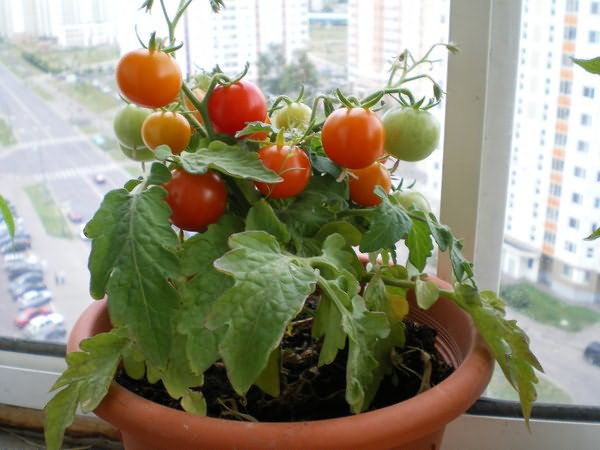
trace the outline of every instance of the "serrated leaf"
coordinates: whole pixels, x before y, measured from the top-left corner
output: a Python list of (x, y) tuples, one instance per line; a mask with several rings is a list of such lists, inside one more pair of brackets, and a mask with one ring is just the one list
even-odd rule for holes
[[(538, 398), (535, 386), (538, 380), (533, 369), (543, 372), (543, 368), (529, 347), (529, 340), (524, 331), (518, 327), (515, 320), (506, 320), (502, 309), (496, 305), (503, 302), (492, 291), (484, 291), (477, 294), (477, 301), (472, 301), (473, 291), (470, 285), (464, 290), (458, 291), (455, 300), (471, 317), (477, 329), (489, 347), (494, 357), (500, 366), (506, 378), (519, 394), (522, 413), (528, 424), (533, 402)], [(466, 291), (468, 294), (466, 298), (458, 294)]]
[(341, 326), (342, 319), (340, 310), (332, 304), (332, 300), (326, 296), (321, 296), (313, 321), (312, 330), (312, 336), (316, 338), (324, 337), (319, 356), (318, 366), (321, 366), (332, 363), (335, 359), (339, 350), (345, 348), (346, 334)]
[(264, 231), (274, 236), (282, 243), (287, 243), (290, 239), (290, 234), (286, 224), (280, 221), (270, 205), (265, 199), (261, 199), (251, 207), (246, 218), (246, 231)]
[(341, 221), (335, 221), (323, 225), (314, 238), (322, 242), (330, 235), (335, 233), (341, 235), (348, 244), (352, 246), (356, 246), (359, 244), (363, 234), (353, 225), (347, 222)]
[(596, 57), (591, 59), (582, 59), (572, 58), (573, 62), (592, 74), (600, 74), (600, 57)]
[(127, 326), (131, 334), (148, 361), (158, 368), (165, 368), (170, 350), (173, 322), (179, 300), (177, 292), (170, 281), (180, 275), (179, 261), (176, 255), (178, 239), (169, 222), (170, 210), (164, 199), (166, 191), (159, 187), (153, 186), (137, 194), (121, 189), (108, 192), (99, 209), (85, 228), (85, 232), (92, 240), (92, 248), (88, 265), (91, 274), (90, 289), (92, 297), (99, 299), (107, 295), (111, 320), (115, 326)]
[(259, 376), (255, 383), (262, 391), (273, 397), (278, 397), (280, 394), (280, 378), (279, 376), (281, 368), (281, 348), (275, 348), (269, 357), (267, 365)]
[(49, 401), (45, 407), (46, 420), (44, 430), (45, 441), (47, 450), (60, 450), (62, 446), (65, 431), (73, 422), (77, 409), (80, 384), (76, 383), (59, 392)]
[(205, 416), (207, 412), (207, 407), (205, 399), (201, 392), (191, 390), (187, 390), (183, 396), (180, 403), (183, 409), (188, 413), (199, 416)]
[(217, 271), (213, 266), (213, 262), (226, 253), (229, 249), (227, 242), (230, 235), (241, 230), (242, 224), (232, 217), (226, 216), (219, 223), (211, 225), (205, 233), (198, 233), (184, 243), (182, 257), (183, 273), (187, 280), (182, 289), (182, 305), (177, 327), (178, 331), (187, 336), (187, 353), (191, 366), (197, 373), (201, 373), (208, 369), (219, 357), (217, 347), (224, 330), (210, 330), (205, 327), (204, 322), (213, 304), (223, 293), (227, 289), (233, 285), (231, 277)]
[(430, 281), (425, 281), (417, 278), (415, 285), (415, 294), (417, 303), (419, 307), (425, 310), (429, 309), (433, 304), (435, 304), (439, 297), (439, 290), (436, 284)]
[(65, 429), (72, 424), (78, 404), (84, 412), (89, 412), (95, 409), (106, 394), (114, 376), (123, 351), (129, 343), (125, 329), (114, 329), (110, 332), (98, 334), (79, 343), (82, 351), (68, 354), (66, 359), (68, 367), (52, 386), (51, 390), (63, 389), (56, 393), (45, 407), (46, 417), (45, 436), (47, 448), (53, 450), (58, 450), (61, 446)]
[(407, 234), (405, 243), (409, 251), (409, 255), (408, 258), (411, 264), (421, 273), (426, 267), (427, 259), (432, 255), (433, 245), (430, 234), (430, 230), (426, 222), (418, 220), (413, 220), (411, 228)]
[(11, 211), (7, 202), (1, 194), (0, 196), (0, 215), (6, 224), (6, 225), (10, 238), (13, 239), (15, 232), (15, 228), (14, 219)]
[(122, 353), (122, 361), (125, 371), (129, 377), (138, 380), (144, 377), (146, 369), (144, 360), (143, 355), (132, 346), (128, 346), (130, 347), (126, 347)]
[(238, 145), (227, 145), (221, 142), (215, 141), (206, 148), (200, 149), (194, 153), (183, 152), (180, 156), (180, 161), (185, 171), (194, 174), (205, 174), (210, 168), (234, 177), (269, 183), (274, 183), (279, 182), (283, 179), (273, 171), (265, 167), (258, 157), (257, 153), (243, 150)]
[(171, 173), (167, 167), (163, 164), (159, 162), (154, 162), (151, 166), (149, 176), (148, 174), (147, 183), (150, 185), (163, 185), (171, 180)]
[(153, 150), (154, 152), (155, 158), (160, 161), (164, 161), (173, 156), (173, 154), (169, 146), (164, 144), (158, 146)]
[(264, 122), (255, 121), (253, 122), (248, 122), (244, 128), (236, 133), (235, 136), (237, 138), (250, 135), (256, 133), (268, 132), (270, 134), (274, 132), (272, 125)]
[(213, 306), (206, 325), (212, 329), (227, 326), (225, 334), (219, 345), (219, 350), (227, 368), (229, 380), (237, 393), (244, 394), (255, 381), (266, 366), (270, 354), (279, 344), (289, 321), (299, 313), (307, 297), (315, 289), (316, 275), (312, 268), (295, 257), (284, 255), (276, 239), (267, 233), (260, 231), (249, 231), (232, 235), (229, 242), (232, 250), (215, 262), (215, 268), (232, 276), (236, 283), (222, 295)]
[(187, 335), (175, 332), (173, 336), (173, 343), (169, 357), (169, 361), (166, 368), (161, 374), (161, 378), (168, 393), (173, 399), (179, 399), (188, 393), (189, 388), (201, 386), (203, 383), (203, 377), (202, 373), (195, 373), (192, 369), (190, 361), (188, 358), (187, 347)]
[(397, 242), (403, 238), (410, 230), (412, 226), (412, 221), (405, 209), (399, 206), (392, 204), (383, 190), (379, 186), (375, 188), (375, 192), (382, 200), (380, 204), (374, 208), (369, 216), (370, 225), (368, 231), (364, 234), (359, 247), (360, 251), (365, 253), (377, 251), (381, 249), (394, 249)]
[(136, 186), (137, 186), (143, 182), (143, 177), (139, 177), (137, 178), (128, 180), (124, 185), (124, 190), (125, 188), (128, 192), (132, 192)]

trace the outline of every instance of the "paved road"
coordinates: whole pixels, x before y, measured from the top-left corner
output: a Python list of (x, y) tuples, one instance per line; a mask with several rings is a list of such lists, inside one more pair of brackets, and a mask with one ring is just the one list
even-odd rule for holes
[[(81, 311), (90, 301), (88, 292), (89, 276), (87, 270), (88, 243), (79, 239), (79, 224), (71, 224), (75, 237), (71, 239), (54, 238), (47, 235), (23, 188), (31, 184), (45, 183), (56, 203), (62, 208), (65, 215), (71, 209), (83, 217), (83, 223), (91, 218), (105, 192), (121, 185), (128, 177), (127, 172), (99, 149), (77, 128), (68, 122), (71, 112), (59, 107), (73, 104), (55, 105), (46, 103), (21, 81), (14, 77), (4, 66), (0, 65), (0, 115), (9, 120), (17, 141), (16, 145), (0, 148), (0, 192), (15, 203), (28, 231), (32, 236), (32, 252), (42, 260), (47, 268), (45, 281), (55, 297), (53, 303), (56, 310), (65, 316), (67, 327), (71, 326)], [(10, 336), (20, 336), (20, 331), (12, 324), (18, 310), (5, 289), (0, 289), (0, 333)], [(63, 271), (66, 275), (65, 283), (57, 285), (54, 280), (54, 274)], [(99, 173), (105, 175), (107, 183), (99, 185), (94, 182), (94, 176)], [(0, 274), (0, 285), (7, 283), (4, 274)]]

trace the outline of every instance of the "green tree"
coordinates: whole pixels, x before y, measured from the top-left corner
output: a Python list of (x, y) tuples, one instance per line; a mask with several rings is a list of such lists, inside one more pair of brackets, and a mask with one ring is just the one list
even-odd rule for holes
[(270, 46), (268, 51), (260, 54), (257, 65), (259, 85), (268, 93), (274, 95), (287, 95), (291, 97), (295, 97), (299, 91), (301, 85), (304, 85), (305, 91), (305, 99), (310, 99), (316, 94), (319, 89), (319, 74), (316, 67), (309, 59), (306, 50), (301, 50), (294, 53), (292, 60), (288, 64), (285, 60), (285, 56), (281, 45), (274, 44)]

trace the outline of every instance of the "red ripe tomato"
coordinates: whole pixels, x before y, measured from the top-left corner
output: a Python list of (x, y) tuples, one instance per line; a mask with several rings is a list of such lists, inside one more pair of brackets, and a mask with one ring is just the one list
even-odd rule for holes
[(138, 49), (129, 52), (122, 56), (116, 67), (116, 81), (121, 94), (128, 100), (140, 106), (151, 108), (160, 108), (176, 100), (182, 84), (182, 75), (179, 67), (174, 59), (170, 55), (159, 50)]
[(363, 169), (352, 170), (349, 180), (350, 196), (352, 201), (359, 205), (368, 207), (378, 205), (382, 201), (374, 192), (375, 187), (380, 186), (388, 194), (391, 188), (391, 180), (389, 172), (382, 164), (376, 162)]
[(383, 154), (384, 136), (384, 130), (381, 121), (376, 114), (365, 108), (358, 107), (354, 108), (343, 108), (336, 110), (328, 116), (323, 125), (321, 138), (324, 151), (333, 162), (343, 167), (351, 169), (361, 169), (370, 165)]
[(227, 200), (227, 192), (225, 184), (217, 173), (209, 171), (201, 175), (190, 174), (180, 169), (176, 169), (172, 175), (172, 179), (164, 185), (167, 191), (166, 201), (172, 209), (171, 218), (172, 223), (183, 230), (192, 231), (201, 231), (207, 228), (210, 224), (215, 223), (219, 220), (225, 211)]
[(284, 180), (278, 183), (269, 183), (255, 182), (256, 186), (262, 194), (274, 199), (280, 199), (292, 197), (302, 192), (308, 184), (311, 174), (311, 166), (309, 158), (304, 151), (297, 147), (270, 145), (259, 150), (258, 155), (265, 167), (269, 168), (278, 174)]
[(188, 146), (191, 136), (191, 127), (183, 115), (175, 112), (166, 112), (158, 111), (149, 115), (143, 122), (141, 131), (143, 142), (148, 148), (153, 150), (160, 145), (169, 145), (173, 154), (178, 154)]
[(265, 98), (263, 94), (257, 86), (250, 82), (245, 80), (241, 80), (233, 84), (226, 86), (217, 86), (212, 93), (208, 102), (208, 113), (214, 128), (216, 132), (234, 136), (236, 132), (242, 130), (248, 122), (259, 121), (263, 121), (267, 114), (267, 106)]

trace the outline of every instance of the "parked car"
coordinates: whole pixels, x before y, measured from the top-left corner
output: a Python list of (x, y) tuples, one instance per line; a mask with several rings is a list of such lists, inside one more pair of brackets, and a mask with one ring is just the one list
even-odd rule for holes
[(25, 251), (31, 247), (30, 239), (20, 238), (15, 237), (15, 239), (1, 246), (0, 247), (0, 253), (4, 255), (5, 254), (13, 252)]
[(9, 279), (12, 280), (21, 275), (32, 272), (39, 272), (43, 274), (43, 266), (39, 263), (30, 263), (26, 261), (19, 261), (19, 262), (11, 264), (5, 267), (5, 270)]
[(14, 321), (16, 327), (21, 329), (25, 327), (34, 317), (46, 315), (53, 313), (53, 308), (49, 305), (42, 305), (44, 306), (28, 308), (20, 312), (17, 316)]
[(23, 331), (26, 337), (38, 340), (46, 340), (50, 336), (56, 336), (56, 334), (66, 335), (66, 330), (64, 324), (64, 317), (58, 313), (52, 313), (47, 315), (35, 317), (27, 324)]
[(9, 291), (13, 294), (19, 287), (24, 285), (36, 283), (43, 282), (43, 274), (35, 272), (26, 273), (19, 276), (13, 280), (9, 284)]
[(47, 289), (46, 284), (42, 281), (35, 281), (23, 284), (18, 286), (11, 290), (11, 295), (13, 298), (13, 300), (16, 300), (25, 293), (31, 291), (38, 291)]
[(595, 365), (600, 366), (600, 341), (594, 341), (587, 345), (584, 351), (584, 358), (589, 362)]
[(52, 299), (52, 294), (49, 290), (45, 289), (46, 290), (34, 291), (29, 291), (25, 293), (17, 300), (18, 304), (18, 308), (21, 310), (29, 308), (34, 307), (40, 306), (49, 303)]
[(13, 240), (26, 240), (31, 242), (31, 235), (23, 230), (21, 229), (16, 229), (13, 237), (12, 238), (8, 232), (0, 233), (0, 246), (4, 246), (9, 243)]
[(8, 253), (4, 255), (4, 262), (5, 266), (16, 262), (23, 261), (28, 260), (26, 261), (37, 262), (38, 260), (37, 256), (33, 255), (28, 252), (11, 252), (13, 253)]
[(102, 174), (96, 174), (93, 179), (95, 183), (101, 185), (106, 183), (106, 177)]
[(70, 210), (67, 214), (68, 219), (73, 223), (78, 223), (82, 222), (83, 218), (83, 217), (79, 212), (72, 210)]

